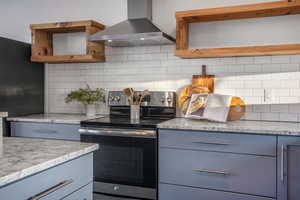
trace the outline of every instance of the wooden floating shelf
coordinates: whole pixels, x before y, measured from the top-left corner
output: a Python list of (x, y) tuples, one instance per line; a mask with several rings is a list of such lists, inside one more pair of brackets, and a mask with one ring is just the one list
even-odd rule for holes
[(86, 21), (65, 22), (42, 24), (37, 24), (31, 25), (32, 35), (32, 52), (31, 61), (35, 62), (56, 63), (76, 63), (85, 62), (83, 63), (92, 62), (105, 62), (105, 47), (103, 42), (92, 42), (87, 40), (86, 49), (86, 55), (69, 55), (55, 56), (53, 53), (53, 34), (58, 33), (66, 33), (81, 32), (85, 32), (87, 38), (91, 35), (97, 32), (105, 29), (105, 26), (97, 22), (90, 20)]
[(289, 45), (277, 45), (259, 46), (237, 47), (220, 48), (202, 49), (179, 50), (176, 51), (176, 56), (184, 58), (197, 58), (202, 57), (200, 58), (220, 57), (224, 57), (245, 56), (268, 56), (276, 54), (277, 55), (279, 55), (300, 54), (300, 44), (293, 44)]
[(176, 12), (177, 30), (176, 51), (175, 55), (179, 57), (186, 58), (220, 57), (247, 56), (275, 55), (294, 54), (300, 54), (300, 44), (276, 45), (261, 46), (239, 47), (218, 48), (204, 49), (189, 49), (189, 24), (192, 23), (206, 22), (219, 21), (232, 20), (278, 16), (300, 14), (300, 1), (294, 1), (282, 1), (245, 5), (228, 7), (207, 9)]
[(31, 60), (32, 60), (35, 62), (39, 62), (56, 63), (82, 63), (99, 62), (103, 62), (105, 59), (105, 57), (96, 57), (92, 55), (64, 55), (60, 56), (32, 56)]
[(279, 2), (274, 2), (254, 4), (237, 6), (218, 8), (204, 9), (200, 10), (182, 11), (176, 12), (176, 16), (177, 20), (183, 20), (188, 23), (203, 22), (220, 21), (229, 20), (233, 20), (251, 18), (255, 18), (266, 17), (287, 15), (294, 14), (300, 14), (300, 1), (289, 2), (287, 1), (277, 1)]

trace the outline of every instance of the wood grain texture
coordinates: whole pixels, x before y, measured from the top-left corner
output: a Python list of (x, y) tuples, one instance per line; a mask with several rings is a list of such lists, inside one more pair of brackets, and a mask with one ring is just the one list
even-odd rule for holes
[[(97, 22), (90, 20), (87, 21), (82, 21), (64, 22), (41, 24), (34, 24), (30, 26), (32, 31), (32, 54), (31, 61), (35, 62), (56, 63), (67, 63), (96, 62), (105, 62), (105, 47), (103, 42), (94, 42), (88, 41), (89, 36), (97, 32), (105, 29), (105, 26)], [(53, 51), (53, 34), (58, 33), (71, 33), (74, 32), (85, 32), (87, 38), (86, 45), (86, 55), (72, 55), (54, 56)]]
[(244, 56), (258, 56), (277, 55), (281, 55), (300, 54), (300, 44), (290, 44), (286, 45), (277, 45), (259, 46), (237, 47), (220, 48), (202, 49), (181, 50), (177, 50), (175, 54), (177, 56), (183, 58), (200, 58), (219, 57), (223, 57)]
[(74, 30), (76, 32), (80, 31), (85, 31), (85, 27), (87, 26), (91, 26), (96, 27), (103, 30), (104, 28), (105, 30), (105, 25), (104, 25), (92, 20), (87, 20), (85, 21), (81, 21), (63, 22), (50, 23), (42, 24), (34, 24), (30, 25), (31, 29), (33, 29), (37, 30), (37, 29), (49, 32), (54, 32), (58, 33), (55, 31), (64, 32), (62, 31), (71, 32)]
[(188, 49), (189, 43), (189, 24), (181, 20), (177, 20), (176, 37), (176, 49), (179, 50)]
[[(102, 61), (105, 61), (105, 46), (104, 41), (98, 42), (88, 41), (87, 39), (87, 44), (86, 53), (87, 55), (91, 55), (100, 59), (102, 59)], [(103, 30), (104, 29), (99, 29), (99, 27), (91, 26), (87, 26), (86, 29), (86, 36), (87, 38), (92, 35), (99, 31)]]
[(32, 56), (31, 59), (32, 62), (36, 62), (55, 63), (88, 63), (99, 62), (103, 62), (105, 59), (105, 57), (98, 57), (91, 55), (63, 55), (61, 56)]
[(32, 55), (41, 56), (48, 56), (53, 55), (53, 39), (52, 34), (50, 34), (47, 32), (46, 32), (39, 30), (32, 30)]
[(300, 44), (297, 44), (258, 46), (232, 47), (224, 48), (196, 49), (189, 49), (189, 24), (192, 23), (218, 21), (231, 20), (266, 17), (300, 14), (300, 0), (288, 0), (284, 1), (280, 1), (236, 6), (217, 8), (204, 9), (198, 10), (182, 11), (176, 12), (177, 26), (176, 50), (175, 55), (182, 58), (198, 58), (221, 57), (246, 56), (280, 55), (295, 54), (300, 54)]
[(188, 23), (203, 22), (215, 21), (232, 20), (250, 18), (254, 18), (265, 17), (286, 15), (295, 14), (300, 14), (300, 1), (293, 1), (289, 2), (285, 1), (277, 1), (275, 2), (262, 3), (245, 5), (227, 7), (215, 8), (197, 10), (183, 11), (176, 12), (176, 16), (177, 20), (183, 20)]

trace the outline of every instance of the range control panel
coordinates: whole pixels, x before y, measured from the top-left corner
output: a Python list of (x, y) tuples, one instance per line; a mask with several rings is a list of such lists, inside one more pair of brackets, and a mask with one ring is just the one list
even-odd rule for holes
[[(151, 91), (149, 95), (145, 97), (141, 104), (141, 106), (145, 106), (164, 107), (176, 107), (176, 94), (175, 92), (155, 91)], [(128, 98), (124, 93), (123, 91), (110, 91), (108, 95), (108, 105), (111, 106), (129, 106), (129, 103)], [(140, 92), (142, 91), (138, 91), (136, 92)]]

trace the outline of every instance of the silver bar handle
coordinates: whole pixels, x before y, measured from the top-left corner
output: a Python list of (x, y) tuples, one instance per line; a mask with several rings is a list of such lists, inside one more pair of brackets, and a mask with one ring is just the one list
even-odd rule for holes
[(83, 129), (81, 128), (77, 130), (79, 131), (77, 132), (82, 133), (86, 133), (97, 134), (101, 133), (101, 132), (97, 130), (87, 129)]
[(56, 191), (74, 182), (73, 181), (71, 178), (70, 180), (66, 180), (51, 188), (43, 192), (28, 199), (29, 200), (39, 200)]
[(222, 170), (218, 171), (214, 170), (200, 169), (195, 169), (192, 171), (202, 173), (213, 174), (227, 176), (231, 175), (230, 174), (227, 170)]
[(81, 128), (77, 130), (79, 131), (77, 132), (84, 134), (100, 135), (107, 136), (132, 136), (149, 137), (155, 137), (156, 132), (153, 130), (133, 130), (115, 129), (88, 129)]
[(191, 143), (197, 144), (212, 145), (222, 145), (220, 146), (224, 145), (222, 146), (232, 145), (230, 143), (220, 142), (212, 142), (200, 141), (196, 141)]
[(285, 146), (283, 145), (281, 145), (281, 162), (280, 160), (281, 164), (280, 163), (281, 167), (280, 174), (280, 179), (283, 184), (284, 182), (284, 160)]

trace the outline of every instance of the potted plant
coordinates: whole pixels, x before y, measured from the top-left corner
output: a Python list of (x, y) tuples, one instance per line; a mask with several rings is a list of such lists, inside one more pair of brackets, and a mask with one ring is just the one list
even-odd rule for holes
[(94, 89), (96, 90), (92, 90), (87, 84), (87, 87), (85, 89), (81, 88), (77, 90), (73, 91), (70, 92), (65, 99), (65, 102), (68, 103), (75, 101), (82, 103), (85, 107), (86, 111), (86, 115), (89, 117), (93, 117), (96, 116), (96, 105), (102, 102), (104, 103), (105, 101), (105, 89), (99, 88)]

